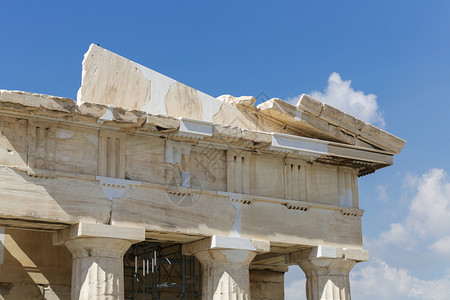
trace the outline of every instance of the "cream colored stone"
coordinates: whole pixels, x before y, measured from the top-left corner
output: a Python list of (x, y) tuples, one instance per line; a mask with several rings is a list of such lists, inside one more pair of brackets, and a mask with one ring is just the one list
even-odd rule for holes
[(262, 103), (257, 106), (259, 110), (267, 111), (275, 116), (279, 118), (288, 117), (298, 117), (301, 113), (301, 111), (299, 112), (296, 107), (278, 98), (274, 98)]
[[(98, 161), (98, 130), (91, 128), (84, 128), (80, 127), (75, 129), (73, 126), (61, 125), (56, 128), (55, 143), (54, 166), (53, 168), (55, 171), (68, 172), (79, 174), (93, 175), (94, 177), (97, 173), (97, 164), (94, 162)], [(75, 143), (79, 146), (76, 148), (72, 147)], [(61, 131), (66, 134), (62, 136)], [(83, 148), (83, 151), (78, 150)]]
[[(255, 98), (250, 96), (236, 97), (228, 95), (214, 98), (92, 44), (83, 63), (83, 82), (78, 95), (78, 106), (72, 99), (15, 91), (0, 90), (0, 226), (19, 228), (20, 241), (27, 240), (29, 230), (52, 231), (57, 245), (66, 244), (74, 255), (73, 298), (122, 298), (122, 254), (131, 244), (145, 238), (161, 242), (184, 243), (185, 254), (195, 255), (202, 261), (205, 272), (204, 298), (248, 299), (251, 288), (255, 291), (254, 299), (279, 299), (283, 298), (281, 273), (291, 264), (300, 264), (307, 274), (309, 299), (338, 299), (328, 293), (349, 299), (348, 273), (355, 262), (367, 260), (369, 255), (363, 248), (361, 221), (364, 210), (359, 208), (357, 178), (392, 164), (394, 155), (400, 152), (405, 141), (303, 94), (296, 107), (275, 97), (255, 107)], [(0, 269), (0, 296), (7, 284), (21, 298), (20, 287), (37, 295), (63, 294), (68, 285), (67, 266), (41, 262), (53, 255), (60, 261), (62, 255), (48, 246), (50, 255), (43, 254), (40, 239), (48, 244), (48, 235), (32, 235), (26, 245), (15, 246), (4, 230), (0, 235), (12, 256), (25, 264), (17, 265), (9, 256)], [(258, 271), (253, 286), (249, 285), (249, 268)], [(35, 247), (40, 258), (35, 260), (32, 252)], [(35, 272), (27, 273), (27, 268), (40, 268)], [(42, 286), (36, 290), (36, 281)]]
[(309, 96), (305, 94), (302, 94), (297, 104), (297, 107), (301, 108), (310, 112), (317, 116), (321, 113), (323, 108), (323, 104), (320, 102)]
[(177, 82), (170, 87), (167, 93), (165, 101), (166, 108), (167, 114), (176, 117), (185, 117), (197, 119), (202, 119), (203, 115), (203, 106), (200, 98), (197, 94), (197, 91), (187, 86)]
[(369, 124), (365, 124), (360, 132), (363, 139), (369, 143), (374, 144), (382, 149), (387, 149), (392, 151), (396, 154), (399, 153), (404, 146), (406, 142), (405, 141), (394, 136), (382, 130), (377, 128), (374, 126)]
[(299, 265), (305, 273), (307, 279), (306, 282), (306, 295), (307, 300), (351, 300), (350, 285), (349, 273), (356, 261), (343, 259), (306, 259), (298, 262)]
[(180, 121), (177, 119), (165, 116), (164, 116), (147, 115), (147, 119), (145, 124), (143, 125), (144, 129), (160, 132), (170, 132), (178, 130), (180, 126)]
[[(119, 158), (111, 159), (109, 163), (126, 162), (125, 171), (116, 176), (145, 183), (140, 187), (116, 188), (123, 191), (123, 199), (110, 200), (102, 191), (103, 185), (94, 178), (96, 174), (108, 174), (99, 172), (98, 165), (112, 152), (98, 156), (100, 144), (98, 136), (105, 132), (94, 116), (91, 124), (86, 121), (86, 127), (62, 122), (56, 124), (39, 121), (30, 122), (29, 128), (48, 128), (54, 133), (36, 143), (33, 139), (14, 140), (16, 127), (4, 127), (3, 133), (12, 148), (29, 149), (28, 160), (33, 169), (13, 169), (6, 167), (1, 175), (4, 188), (0, 192), (3, 205), (2, 216), (6, 218), (22, 217), (21, 226), (39, 228), (32, 220), (44, 221), (47, 228), (58, 228), (83, 221), (140, 226), (158, 232), (166, 232), (178, 236), (180, 232), (198, 237), (217, 234), (228, 234), (236, 221), (236, 210), (230, 202), (217, 195), (217, 191), (228, 191), (225, 158), (226, 148), (235, 149), (246, 154), (252, 163), (246, 174), (237, 172), (238, 178), (246, 178), (245, 190), (240, 190), (243, 194), (252, 195), (240, 209), (241, 219), (241, 234), (251, 237), (264, 238), (264, 226), (273, 226), (275, 234), (270, 238), (277, 243), (303, 243), (317, 246), (317, 236), (335, 246), (350, 247), (361, 244), (361, 232), (357, 225), (360, 221), (357, 217), (348, 222), (339, 207), (338, 182), (338, 168), (322, 163), (307, 164), (307, 160), (291, 154), (290, 165), (303, 165), (303, 170), (297, 175), (292, 176), (294, 182), (300, 182), (293, 185), (291, 177), (285, 174), (285, 154), (265, 150), (254, 153), (254, 149), (263, 149), (269, 142), (269, 133), (240, 130), (242, 134), (251, 145), (241, 142), (229, 142), (216, 139), (213, 144), (203, 143), (197, 146), (198, 139), (185, 140), (194, 146), (187, 160), (190, 165), (191, 190), (180, 187), (182, 174), (178, 166), (164, 162), (166, 132), (162, 137), (140, 134), (128, 134), (114, 130), (106, 130), (122, 137), (126, 135), (125, 152), (119, 151)], [(308, 231), (308, 219), (298, 219), (298, 213), (310, 216), (316, 230)], [(319, 206), (308, 211), (308, 203), (320, 203), (336, 206), (333, 210)], [(304, 224), (305, 230), (285, 224)], [(237, 131), (231, 130), (226, 133), (230, 140)], [(279, 219), (270, 217), (275, 212), (285, 217)], [(329, 144), (329, 149), (348, 149)], [(87, 153), (76, 151), (78, 147), (86, 148)], [(332, 224), (326, 223), (330, 217), (334, 220)], [(297, 204), (286, 200), (304, 201)], [(173, 217), (167, 222), (167, 214)], [(39, 151), (31, 150), (38, 145)], [(34, 167), (37, 160), (40, 168)], [(374, 156), (364, 158), (370, 161)], [(37, 199), (41, 205), (35, 206)], [(249, 149), (234, 148), (243, 146)], [(344, 156), (353, 156), (346, 152)], [(362, 215), (356, 210), (355, 215)], [(236, 133), (237, 139), (242, 135)], [(295, 193), (295, 198), (289, 195)]]
[(233, 102), (237, 105), (245, 106), (249, 107), (253, 107), (255, 105), (256, 101), (256, 100), (254, 97), (250, 96), (243, 96), (235, 98), (234, 97)]
[(60, 245), (66, 242), (66, 241), (78, 238), (101, 238), (120, 239), (127, 240), (131, 243), (135, 243), (140, 241), (145, 240), (145, 232), (144, 228), (138, 228), (115, 226), (100, 224), (83, 223), (79, 223), (65, 230), (55, 233), (53, 237), (53, 243), (56, 245)]
[(16, 118), (8, 117), (2, 117), (0, 125), (0, 164), (12, 166), (24, 167), (28, 164), (27, 157), (27, 149), (28, 145), (27, 140), (27, 124), (26, 120), (21, 120)]
[(67, 300), (71, 299), (71, 290), (70, 286), (62, 286), (54, 285), (52, 286), (47, 286), (43, 287), (44, 293), (43, 291), (44, 297), (42, 297), (46, 300)]
[(76, 111), (76, 103), (72, 99), (61, 97), (40, 94), (28, 93), (30, 92), (16, 91), (0, 90), (0, 102), (11, 108), (34, 110), (40, 108), (52, 111), (54, 115), (57, 112), (72, 113)]
[(251, 300), (284, 300), (284, 272), (275, 271), (271, 270), (250, 270), (250, 282)]
[[(303, 94), (296, 108), (278, 99), (272, 99), (257, 106), (262, 113), (284, 122), (292, 127), (300, 130), (305, 136), (346, 143), (353, 145), (362, 145), (367, 148), (378, 149), (382, 149), (397, 154), (405, 146), (405, 141), (361, 121), (330, 106), (325, 105), (314, 99)], [(359, 138), (362, 139), (368, 143), (361, 144)]]
[(353, 260), (357, 262), (361, 262), (368, 261), (369, 259), (369, 251), (365, 250), (356, 249), (338, 248), (337, 251), (337, 257), (341, 257), (346, 259)]
[(31, 283), (21, 283), (2, 282), (0, 285), (0, 300), (18, 299), (22, 299), (39, 300), (43, 299), (43, 291), (42, 287), (36, 285)]
[(123, 255), (132, 244), (126, 240), (110, 238), (92, 238), (79, 238), (66, 241), (66, 245), (72, 254), (73, 259), (72, 274), (72, 281), (71, 285), (72, 289), (71, 296), (72, 299), (124, 299), (123, 266)]
[(326, 104), (324, 104), (321, 112), (320, 115), (323, 119), (328, 121), (330, 123), (335, 124), (339, 124), (342, 120), (345, 114), (345, 113), (333, 107)]
[(297, 263), (302, 269), (307, 277), (306, 288), (307, 300), (332, 300), (351, 299), (349, 272), (357, 262), (365, 261), (369, 259), (368, 251), (360, 249), (338, 248), (327, 246), (319, 246), (294, 252), (289, 254), (288, 259), (290, 263)]
[(56, 244), (64, 243), (72, 254), (73, 261), (72, 268), (71, 299), (124, 299), (123, 262), (123, 255), (133, 243), (141, 241), (145, 239), (145, 232), (143, 228), (132, 228), (98, 224), (81, 223), (73, 226), (69, 229), (55, 233), (52, 240)]
[[(0, 283), (14, 283), (11, 287), (18, 283), (25, 283), (30, 284), (30, 289), (36, 290), (37, 285), (45, 286), (52, 285), (70, 286), (71, 278), (71, 256), (69, 251), (64, 247), (59, 247), (52, 245), (52, 233), (48, 232), (36, 231), (26, 230), (28, 231), (6, 228), (0, 228), (0, 251), (1, 255), (0, 276)], [(0, 293), (0, 295), (5, 296), (8, 294)]]
[(138, 64), (98, 46), (91, 45), (83, 60), (82, 84), (78, 92), (77, 101), (79, 105), (85, 102), (92, 102), (102, 104), (107, 104), (132, 110), (141, 110), (148, 113), (168, 115), (177, 117), (181, 116), (210, 121), (212, 117), (221, 106), (222, 102), (212, 97)]
[(258, 252), (265, 252), (269, 251), (269, 245), (268, 241), (254, 241), (247, 239), (219, 236), (214, 236), (211, 238), (202, 240), (188, 244), (183, 245), (183, 253), (196, 256), (202, 264), (203, 272), (202, 298), (218, 300), (221, 299), (240, 299), (245, 300), (250, 299), (249, 266), (251, 262)]
[(343, 128), (344, 128), (351, 131), (355, 129), (359, 131), (362, 129), (365, 124), (364, 122), (350, 115), (346, 114), (344, 114), (341, 120), (341, 124)]
[(89, 50), (85, 55), (83, 62), (83, 70), (82, 85), (79, 92), (79, 101), (106, 104), (113, 104), (120, 107), (124, 107), (132, 109), (139, 109), (149, 101), (151, 96), (151, 82), (147, 80), (139, 69), (133, 66), (131, 61), (92, 45)]

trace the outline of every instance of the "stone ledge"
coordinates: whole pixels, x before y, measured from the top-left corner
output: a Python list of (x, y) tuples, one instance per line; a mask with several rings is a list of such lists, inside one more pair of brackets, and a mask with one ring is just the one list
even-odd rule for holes
[(105, 238), (120, 239), (127, 240), (133, 243), (139, 242), (145, 240), (145, 228), (128, 227), (102, 224), (79, 223), (61, 231), (55, 232), (53, 236), (53, 245), (63, 245), (66, 241), (78, 238)]
[(299, 261), (307, 259), (342, 259), (353, 260), (357, 262), (360, 262), (369, 260), (369, 254), (368, 250), (359, 249), (343, 248), (339, 248), (327, 246), (318, 246), (290, 253), (288, 259), (290, 263), (296, 263)]
[(270, 242), (265, 240), (261, 240), (241, 238), (225, 236), (220, 236), (214, 235), (214, 236), (204, 239), (183, 245), (183, 255), (193, 255), (198, 252), (202, 251), (215, 249), (220, 250), (245, 250), (257, 252), (262, 253), (270, 251)]
[(405, 145), (405, 141), (383, 130), (362, 121), (335, 108), (326, 104), (320, 102), (303, 93), (296, 107), (279, 99), (275, 98), (258, 105), (257, 107), (261, 113), (270, 117), (284, 122), (292, 127), (305, 130), (321, 139), (331, 141), (335, 141), (352, 145), (364, 144), (368, 148), (379, 148), (394, 154), (398, 154)]
[[(150, 115), (142, 111), (128, 110), (118, 107), (84, 102), (78, 107), (72, 99), (23, 92), (0, 90), (0, 102), (1, 114), (20, 118), (41, 119), (48, 123), (55, 122), (98, 128), (107, 128), (131, 134), (137, 133), (142, 134), (164, 134), (173, 139), (178, 136), (185, 141), (189, 141), (193, 143), (204, 142), (216, 142), (252, 150), (259, 150), (283, 153), (293, 153), (301, 157), (325, 158), (330, 155), (365, 161), (373, 162), (379, 165), (371, 166), (371, 170), (392, 164), (392, 155), (385, 152), (364, 147), (353, 146), (346, 144), (329, 142), (318, 139), (312, 139), (299, 136), (249, 130), (217, 124), (207, 121), (202, 121), (184, 118), (178, 119), (166, 116)], [(278, 99), (272, 101), (282, 106), (288, 106), (292, 110), (297, 108)], [(285, 145), (279, 141), (290, 142)], [(305, 118), (306, 114), (302, 114), (300, 118)], [(323, 147), (316, 149), (318, 145)], [(328, 146), (328, 150), (324, 149)]]

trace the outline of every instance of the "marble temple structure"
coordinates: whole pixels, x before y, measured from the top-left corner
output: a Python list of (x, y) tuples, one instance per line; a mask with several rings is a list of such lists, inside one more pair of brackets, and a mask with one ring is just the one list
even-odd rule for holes
[(0, 299), (284, 299), (284, 274), (290, 265), (298, 265), (306, 274), (306, 288), (297, 292), (309, 300), (328, 299), (351, 299), (349, 273), (355, 264), (370, 259), (363, 247), (361, 220), (364, 211), (359, 207), (357, 178), (393, 164), (393, 156), (401, 151), (405, 141), (304, 94), (295, 106), (276, 98), (255, 105), (255, 97), (226, 95), (215, 98), (95, 45), (91, 45), (83, 60), (82, 81), (76, 101), (66, 98), (19, 91), (0, 90)]

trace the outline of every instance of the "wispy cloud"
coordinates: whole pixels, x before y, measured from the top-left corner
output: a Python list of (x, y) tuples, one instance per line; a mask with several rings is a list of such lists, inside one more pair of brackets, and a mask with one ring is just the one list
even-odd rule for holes
[(294, 280), (288, 283), (285, 287), (285, 300), (306, 300), (306, 290), (305, 292), (306, 284), (306, 278), (304, 278), (300, 279)]
[(378, 185), (376, 188), (378, 195), (378, 200), (383, 201), (381, 202), (386, 202), (388, 199), (387, 190), (387, 186), (383, 185)]
[(448, 235), (439, 239), (430, 246), (431, 249), (437, 252), (442, 255), (450, 255), (450, 235)]
[[(367, 94), (361, 91), (355, 91), (351, 86), (351, 80), (343, 80), (338, 72), (333, 72), (328, 79), (328, 85), (323, 92), (317, 91), (312, 91), (310, 96), (324, 103), (326, 103), (347, 113), (364, 121), (381, 127), (385, 127), (385, 121), (379, 108), (376, 100), (377, 96), (371, 93)], [(299, 97), (287, 100), (294, 105), (298, 102)]]
[(400, 246), (405, 249), (410, 250), (414, 247), (417, 241), (414, 235), (410, 231), (406, 229), (404, 225), (399, 223), (390, 224), (390, 229), (381, 233), (379, 238), (377, 241), (377, 246), (385, 247), (389, 245), (393, 245)]

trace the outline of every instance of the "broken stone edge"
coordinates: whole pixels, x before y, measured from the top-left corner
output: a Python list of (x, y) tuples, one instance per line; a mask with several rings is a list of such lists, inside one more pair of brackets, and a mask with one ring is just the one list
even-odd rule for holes
[(306, 128), (322, 138), (328, 140), (342, 142), (357, 146), (362, 145), (365, 143), (372, 145), (382, 150), (388, 151), (394, 155), (399, 153), (405, 145), (406, 141), (372, 125), (360, 120), (333, 107), (323, 103), (303, 93), (298, 102), (295, 106), (288, 103), (278, 98), (274, 98), (262, 103), (257, 106), (261, 113), (268, 116), (281, 121), (288, 121), (291, 127)]
[[(277, 152), (272, 146), (274, 135), (282, 134), (250, 130), (198, 120), (150, 114), (136, 110), (129, 110), (119, 107), (108, 105), (85, 102), (80, 105), (68, 98), (18, 91), (0, 90), (0, 108), (4, 114), (23, 117), (25, 111), (30, 118), (35, 118), (59, 122), (63, 120), (70, 123), (100, 128), (110, 128), (131, 134), (135, 133), (157, 135), (162, 134), (173, 140), (187, 140), (197, 142), (227, 143), (246, 150)], [(378, 169), (392, 164), (392, 158), (387, 160), (373, 161), (371, 165), (361, 167), (360, 175), (366, 175)], [(361, 150), (383, 157), (389, 157), (393, 154), (382, 150), (360, 147)], [(272, 99), (272, 103), (278, 103), (291, 109), (295, 107), (284, 102)], [(320, 159), (325, 161), (334, 155), (329, 153), (313, 159)], [(256, 110), (253, 99), (245, 99), (245, 105), (251, 106)], [(338, 146), (359, 148), (340, 142)], [(348, 159), (350, 164), (356, 163), (352, 159)], [(292, 138), (303, 139), (307, 138), (292, 136)], [(337, 156), (346, 156), (336, 152)], [(333, 141), (329, 146), (333, 147)], [(321, 141), (315, 139), (316, 143)]]

